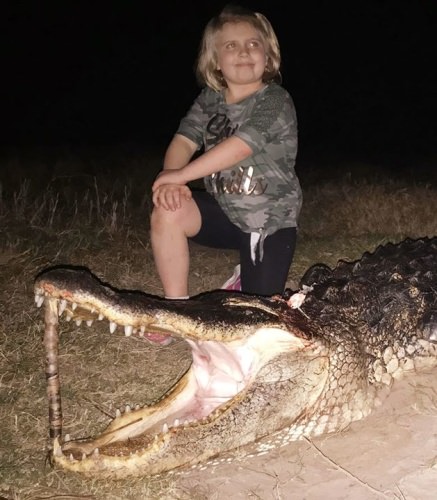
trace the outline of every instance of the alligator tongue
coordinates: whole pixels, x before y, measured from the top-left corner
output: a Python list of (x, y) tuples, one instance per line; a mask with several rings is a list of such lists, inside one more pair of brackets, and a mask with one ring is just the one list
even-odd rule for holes
[(149, 332), (144, 334), (144, 338), (150, 342), (150, 343), (165, 346), (170, 344), (173, 340), (171, 336), (158, 333), (153, 333)]

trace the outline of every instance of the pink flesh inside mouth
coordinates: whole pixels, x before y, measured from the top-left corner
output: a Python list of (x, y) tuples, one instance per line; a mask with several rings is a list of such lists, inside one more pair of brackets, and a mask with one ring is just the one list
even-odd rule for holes
[(144, 334), (144, 338), (150, 342), (151, 343), (157, 345), (166, 346), (170, 344), (174, 339), (171, 336), (158, 333), (150, 333), (150, 332)]

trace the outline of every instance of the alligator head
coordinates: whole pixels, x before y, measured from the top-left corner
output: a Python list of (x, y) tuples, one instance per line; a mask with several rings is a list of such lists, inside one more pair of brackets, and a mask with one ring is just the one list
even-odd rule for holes
[[(84, 269), (58, 268), (45, 271), (38, 276), (35, 285), (36, 302), (40, 305), (45, 302), (45, 337), (50, 423), (54, 462), (69, 470), (96, 476), (120, 478), (131, 475), (153, 475), (192, 466), (225, 452), (257, 441), (272, 446), (282, 446), (295, 439), (343, 429), (351, 422), (367, 415), (375, 404), (377, 388), (388, 386), (406, 370), (434, 365), (437, 361), (437, 323), (435, 314), (437, 281), (434, 269), (430, 269), (437, 256), (435, 239), (422, 245), (410, 242), (390, 247), (393, 256), (391, 265), (384, 246), (358, 263), (342, 263), (334, 270), (324, 269), (301, 307), (293, 308), (296, 296), (264, 298), (222, 291), (206, 293), (185, 301), (169, 301), (139, 292), (121, 291), (104, 284)], [(110, 325), (123, 325), (126, 333), (148, 331), (152, 341), (165, 343), (168, 336), (184, 339), (192, 349), (192, 365), (175, 386), (154, 405), (126, 411), (115, 418), (101, 435), (92, 440), (62, 441), (62, 424), (57, 357), (58, 320), (61, 315), (80, 319), (86, 314), (90, 325), (93, 317), (106, 318)], [(428, 257), (415, 262), (415, 269), (399, 274), (398, 259), (410, 259), (418, 249)], [(312, 280), (317, 273), (310, 273)]]

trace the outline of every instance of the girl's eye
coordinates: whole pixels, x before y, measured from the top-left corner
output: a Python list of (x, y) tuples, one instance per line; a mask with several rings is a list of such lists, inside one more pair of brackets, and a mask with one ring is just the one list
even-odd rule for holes
[(231, 49), (235, 48), (235, 43), (233, 42), (231, 42), (227, 44), (226, 47), (227, 49)]
[(249, 44), (250, 47), (253, 48), (258, 48), (260, 44), (259, 43), (258, 41), (251, 41)]

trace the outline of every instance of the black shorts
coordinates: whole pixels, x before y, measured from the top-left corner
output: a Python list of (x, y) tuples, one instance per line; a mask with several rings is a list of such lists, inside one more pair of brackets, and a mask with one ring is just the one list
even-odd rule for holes
[(204, 191), (193, 191), (192, 195), (200, 211), (202, 221), (200, 231), (191, 240), (201, 245), (216, 248), (239, 250), (240, 256), (242, 292), (267, 296), (283, 293), (296, 246), (296, 227), (280, 229), (266, 238), (264, 242), (263, 257), (262, 261), (257, 260), (254, 265), (251, 258), (250, 239), (250, 233), (245, 233), (230, 221), (217, 202), (210, 194)]

